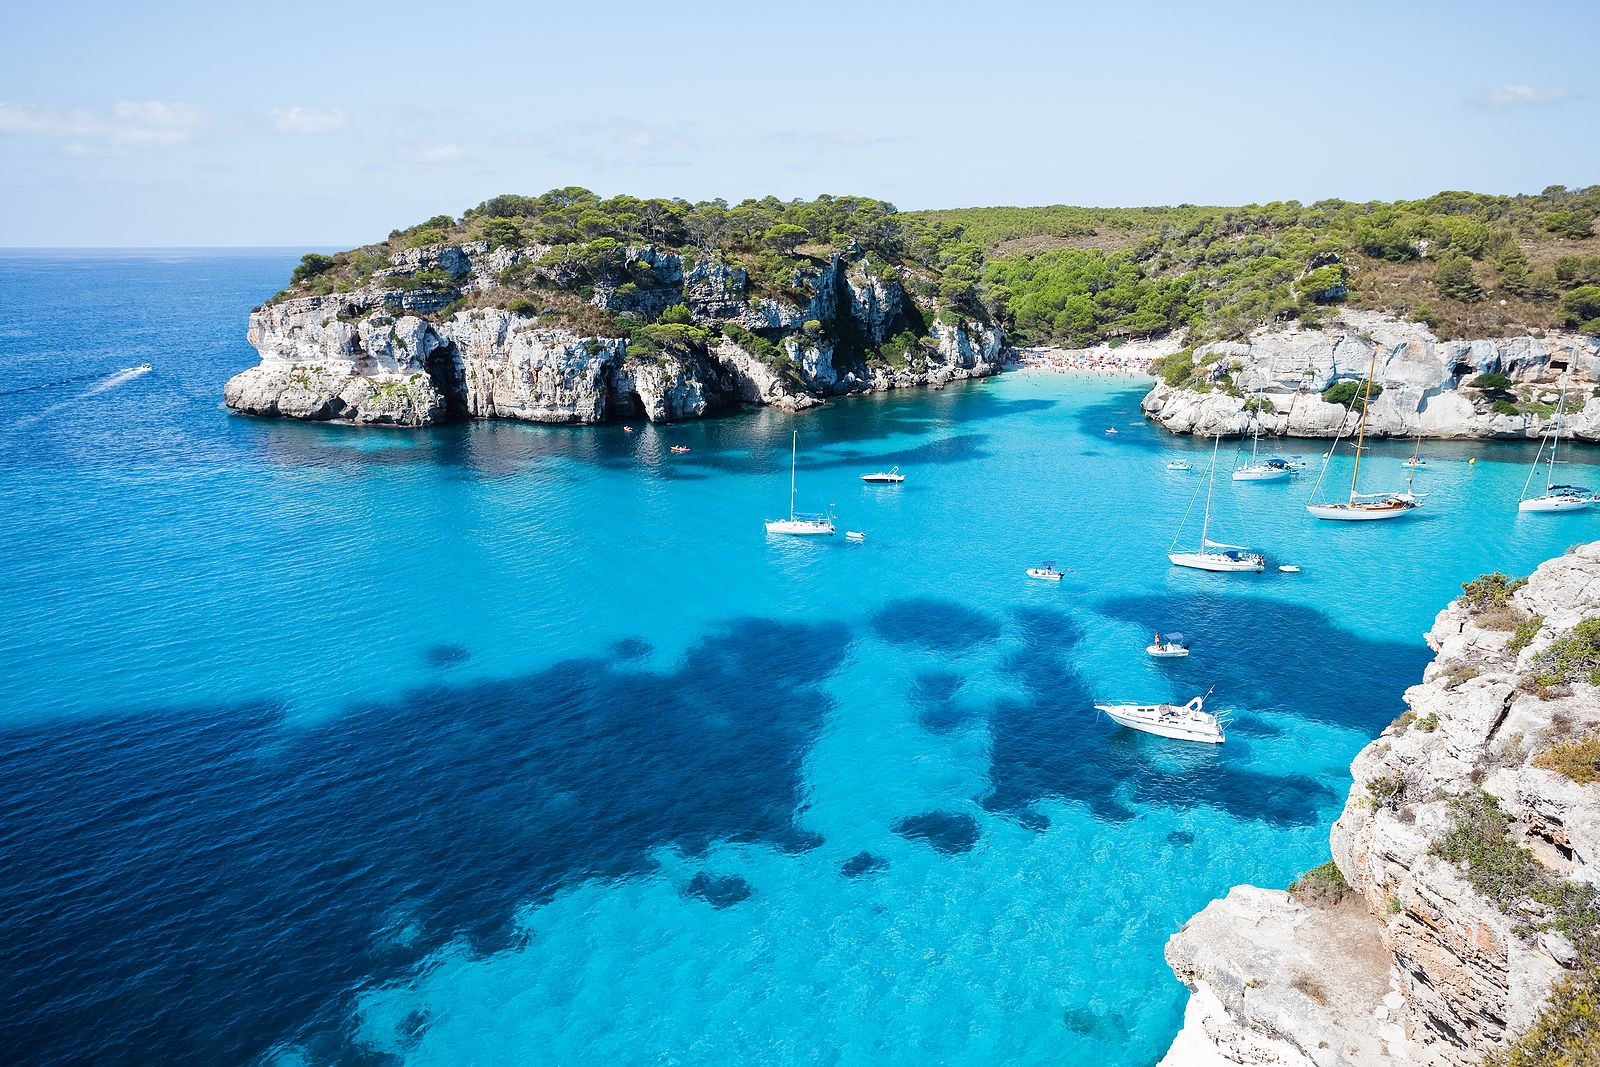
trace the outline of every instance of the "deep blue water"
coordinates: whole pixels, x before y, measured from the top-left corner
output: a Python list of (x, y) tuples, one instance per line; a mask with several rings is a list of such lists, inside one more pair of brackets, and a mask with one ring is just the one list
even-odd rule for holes
[[(934, 392), (843, 401), (795, 419), (763, 411), (670, 428), (466, 426), (419, 433), (250, 421), (220, 408), (221, 383), (255, 358), (243, 339), (245, 313), (286, 279), (293, 252), (0, 255), (0, 544), (0, 1019), (0, 1063), (137, 1063), (1154, 1062), (1177, 1027), (1184, 998), (1160, 951), (1182, 920), (1238, 881), (1278, 886), (1324, 858), (1354, 752), (1394, 716), (1428, 658), (1419, 636), (1462, 581), (1490, 568), (1518, 573), (1596, 532), (1594, 517), (1515, 514), (1532, 445), (1431, 445), (1424, 512), (1393, 524), (1317, 524), (1299, 507), (1310, 485), (1218, 485), (1214, 536), (1253, 544), (1304, 573), (1221, 577), (1172, 570), (1163, 557), (1198, 483), (1163, 463), (1206, 450), (1141, 422), (1138, 384), (1023, 375)], [(1210, 685), (1234, 717), (1228, 745), (1204, 751), (1116, 730), (1089, 710), (1094, 699), (1186, 697)], [(801, 430), (801, 506), (831, 505), (865, 543), (767, 542), (759, 522), (786, 507), (789, 430)], [(1148, 662), (1141, 648), (1154, 627), (1184, 630), (1197, 652), (1177, 665)], [(1059, 588), (1025, 580), (1021, 570), (1048, 557), (1073, 570)], [(898, 488), (863, 487), (857, 474), (898, 462), (909, 478)], [(1398, 481), (1403, 447), (1379, 446), (1373, 477)]]

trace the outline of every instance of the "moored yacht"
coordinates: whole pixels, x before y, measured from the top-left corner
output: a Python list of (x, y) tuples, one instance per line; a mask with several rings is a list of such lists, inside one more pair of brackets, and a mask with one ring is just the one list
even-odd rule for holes
[(791, 504), (789, 518), (765, 521), (765, 529), (768, 534), (803, 536), (832, 536), (835, 532), (835, 526), (831, 516), (795, 512), (796, 483), (795, 478), (798, 434), (796, 430), (792, 443), (791, 466)]
[[(1176, 566), (1213, 572), (1259, 572), (1264, 570), (1264, 556), (1245, 547), (1209, 540), (1209, 525), (1219, 436), (1215, 439), (1213, 456), (1207, 482), (1206, 507), (1199, 549), (1194, 552), (1176, 552), (1177, 537), (1169, 548), (1169, 561)], [(1183, 531), (1180, 522), (1179, 537)]]
[[(1377, 347), (1373, 346), (1362, 398), (1362, 407), (1355, 450), (1355, 461), (1349, 493), (1345, 501), (1329, 501), (1306, 504), (1307, 512), (1317, 519), (1344, 521), (1366, 521), (1390, 519), (1408, 514), (1421, 505), (1421, 498), (1410, 491), (1409, 482), (1407, 491), (1364, 494), (1357, 491), (1364, 439), (1376, 362)], [(1314, 495), (1327, 471), (1328, 461), (1337, 449), (1338, 437), (1326, 454), (1322, 471), (1313, 490)], [(1412, 477), (1417, 469), (1414, 464), (1410, 469)]]
[(904, 475), (900, 474), (898, 465), (885, 472), (878, 472), (861, 475), (861, 480), (868, 483), (881, 484), (897, 484), (905, 481)]
[(1166, 703), (1149, 705), (1133, 704), (1096, 704), (1095, 709), (1106, 713), (1114, 722), (1128, 728), (1172, 739), (1217, 744), (1225, 742), (1225, 732), (1220, 717), (1204, 710), (1204, 702), (1209, 692), (1182, 705)]
[(1261, 422), (1260, 418), (1261, 394), (1258, 389), (1253, 421), (1254, 425), (1250, 463), (1233, 470), (1232, 481), (1275, 481), (1290, 477), (1293, 472), (1292, 468), (1282, 459), (1270, 459), (1264, 462), (1258, 460), (1258, 453)]
[(1568, 484), (1555, 484), (1554, 475), (1566, 394), (1566, 384), (1564, 379), (1554, 425), (1553, 439), (1548, 463), (1545, 492), (1539, 496), (1530, 498), (1526, 495), (1543, 453), (1543, 441), (1525, 485), (1518, 506), (1520, 512), (1540, 513), (1567, 512), (1586, 509), (1600, 499), (1594, 491), (1588, 487)]

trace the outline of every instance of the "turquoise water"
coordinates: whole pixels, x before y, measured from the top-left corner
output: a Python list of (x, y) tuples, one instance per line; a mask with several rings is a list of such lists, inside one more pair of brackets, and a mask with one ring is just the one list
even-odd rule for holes
[[(1185, 918), (1238, 881), (1277, 886), (1322, 860), (1357, 749), (1394, 717), (1428, 657), (1419, 636), (1462, 581), (1490, 568), (1519, 574), (1597, 531), (1594, 516), (1517, 516), (1532, 445), (1429, 445), (1422, 512), (1391, 524), (1317, 524), (1301, 508), (1311, 483), (1217, 485), (1213, 537), (1251, 545), (1304, 573), (1216, 576), (1171, 569), (1163, 558), (1203, 476), (1209, 447), (1167, 436), (1140, 420), (1138, 383), (1023, 374), (949, 389), (842, 401), (796, 418), (763, 411), (679, 426), (557, 428), (501, 424), (394, 433), (247, 420), (220, 409), (221, 383), (254, 358), (242, 339), (245, 312), (283, 282), (293, 254), (0, 257), (0, 478), (9, 565), (0, 576), (0, 955), (3, 1062), (410, 1062), (1153, 1063), (1177, 1029), (1184, 997), (1160, 950)], [(1208, 750), (1116, 730), (1089, 709), (1096, 698), (1185, 698), (1210, 686), (1233, 717), (1228, 744)], [(786, 510), (790, 430), (801, 431), (800, 506), (832, 509), (866, 542), (767, 540), (760, 523)], [(1189, 661), (1156, 664), (1141, 653), (1153, 628), (1183, 630), (1196, 647)], [(1377, 446), (1369, 486), (1400, 485), (1406, 446)], [(1071, 572), (1058, 587), (1025, 579), (1021, 571), (1047, 558)], [(909, 477), (900, 487), (865, 487), (858, 474), (896, 463)], [(1163, 469), (1176, 453), (1196, 462), (1193, 475)]]

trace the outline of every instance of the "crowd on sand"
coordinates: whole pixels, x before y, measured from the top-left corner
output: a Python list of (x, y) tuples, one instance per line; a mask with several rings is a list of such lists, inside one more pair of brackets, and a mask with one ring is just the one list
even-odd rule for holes
[(1173, 350), (1171, 344), (1130, 342), (1113, 347), (1104, 344), (1082, 349), (1042, 348), (1017, 348), (1007, 369), (1089, 373), (1117, 377), (1149, 377), (1152, 361)]

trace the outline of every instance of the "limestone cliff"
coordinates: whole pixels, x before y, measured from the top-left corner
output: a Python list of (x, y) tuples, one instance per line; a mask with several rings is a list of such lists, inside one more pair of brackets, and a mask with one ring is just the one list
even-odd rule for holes
[[(1248, 403), (1259, 391), (1263, 399), (1261, 422), (1262, 433), (1308, 437), (1330, 437), (1353, 430), (1355, 418), (1341, 405), (1323, 401), (1322, 392), (1339, 380), (1363, 380), (1377, 350), (1375, 381), (1383, 387), (1370, 407), (1367, 431), (1372, 436), (1455, 438), (1536, 438), (1550, 429), (1561, 380), (1568, 382), (1568, 408), (1562, 431), (1580, 439), (1600, 440), (1600, 398), (1592, 395), (1600, 379), (1600, 345), (1595, 338), (1577, 334), (1441, 342), (1422, 325), (1349, 309), (1328, 327), (1258, 331), (1245, 341), (1205, 345), (1192, 351), (1192, 369), (1176, 387), (1160, 381), (1142, 401), (1146, 414), (1174, 433), (1237, 435), (1253, 430)], [(1511, 384), (1501, 389), (1477, 388), (1472, 383), (1483, 374), (1504, 374)]]
[[(1600, 787), (1557, 772), (1550, 754), (1591, 743), (1600, 726), (1600, 675), (1590, 663), (1600, 652), (1582, 621), (1600, 616), (1599, 541), (1543, 564), (1524, 585), (1488, 582), (1441, 613), (1426, 638), (1437, 657), (1405, 697), (1409, 710), (1357, 756), (1347, 806), (1331, 832), (1332, 860), (1353, 894), (1337, 906), (1309, 904), (1285, 892), (1241, 886), (1200, 912), (1167, 945), (1167, 959), (1194, 995), (1167, 1064), (1475, 1064), (1532, 1026), (1559, 977), (1592, 966), (1600, 854)], [(1585, 768), (1595, 753), (1582, 746)]]
[[(923, 308), (892, 271), (875, 271), (863, 255), (837, 254), (795, 273), (782, 294), (755, 293), (745, 270), (708, 255), (685, 267), (684, 256), (648, 246), (617, 248), (583, 285), (562, 276), (546, 245), (510, 250), (477, 242), (395, 252), (381, 269), (342, 292), (302, 294), (293, 290), (251, 313), (248, 337), (262, 361), (226, 383), (225, 403), (244, 414), (414, 427), (465, 418), (502, 418), (555, 423), (596, 423), (625, 417), (673, 422), (746, 403), (801, 409), (832, 395), (946, 382), (996, 373), (1004, 363), (1004, 336), (999, 328)], [(526, 297), (506, 281), (540, 273), (550, 289)], [(650, 324), (681, 304), (677, 326), (616, 329), (618, 323)]]

